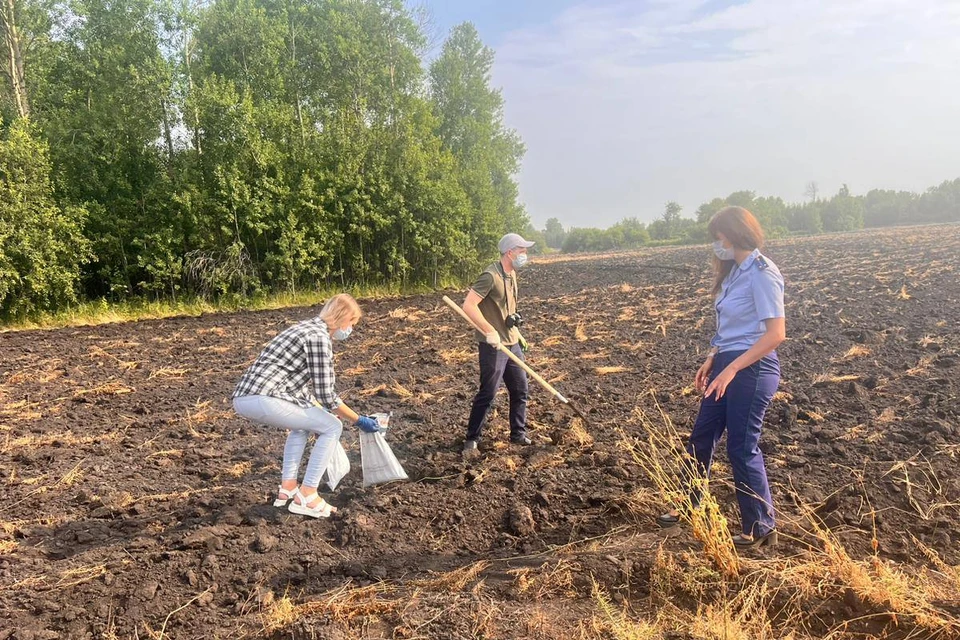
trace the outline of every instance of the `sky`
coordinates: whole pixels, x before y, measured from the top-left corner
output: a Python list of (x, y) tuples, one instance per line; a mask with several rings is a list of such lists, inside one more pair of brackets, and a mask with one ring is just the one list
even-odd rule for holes
[(541, 229), (548, 218), (557, 217), (564, 226), (608, 226), (628, 216), (649, 222), (661, 214), (667, 201), (677, 201), (689, 217), (702, 202), (743, 189), (793, 202), (803, 200), (807, 183), (815, 180), (822, 196), (830, 196), (846, 183), (855, 195), (877, 188), (920, 191), (960, 175), (960, 0), (655, 0), (574, 2), (563, 0), (425, 0), (440, 37), (461, 21), (472, 21), (496, 55), (492, 81), (503, 92), (505, 125), (518, 131), (527, 149), (518, 180), (522, 199), (534, 225)]

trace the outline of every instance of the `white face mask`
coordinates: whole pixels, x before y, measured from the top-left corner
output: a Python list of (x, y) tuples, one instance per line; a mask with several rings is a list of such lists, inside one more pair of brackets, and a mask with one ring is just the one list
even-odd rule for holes
[(713, 241), (713, 250), (717, 258), (722, 261), (733, 260), (735, 259), (734, 248), (725, 248), (721, 240)]
[(519, 269), (526, 265), (529, 259), (526, 253), (522, 253), (517, 255), (516, 257), (512, 259), (512, 264), (515, 269)]
[(331, 336), (333, 340), (341, 341), (345, 340), (352, 334), (353, 328), (352, 326), (348, 326), (348, 327), (335, 330)]

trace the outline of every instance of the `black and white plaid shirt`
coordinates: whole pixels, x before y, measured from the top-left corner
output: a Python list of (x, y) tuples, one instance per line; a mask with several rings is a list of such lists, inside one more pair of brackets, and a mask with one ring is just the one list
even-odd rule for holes
[(314, 406), (313, 399), (317, 398), (328, 410), (334, 410), (343, 403), (335, 390), (335, 375), (333, 365), (333, 345), (325, 322), (317, 317), (296, 324), (283, 331), (269, 342), (252, 365), (245, 372), (238, 383), (232, 397), (260, 395), (283, 399), (304, 407)]

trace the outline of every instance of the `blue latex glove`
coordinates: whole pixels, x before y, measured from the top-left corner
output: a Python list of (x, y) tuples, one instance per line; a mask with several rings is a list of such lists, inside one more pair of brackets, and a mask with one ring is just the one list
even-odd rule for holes
[(355, 425), (362, 431), (368, 433), (376, 433), (380, 431), (378, 423), (375, 419), (367, 416), (360, 416)]

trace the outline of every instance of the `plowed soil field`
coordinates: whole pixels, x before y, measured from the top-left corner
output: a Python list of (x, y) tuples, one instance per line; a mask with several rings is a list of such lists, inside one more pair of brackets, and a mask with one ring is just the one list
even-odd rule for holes
[[(699, 403), (692, 382), (714, 329), (707, 247), (655, 249), (627, 254), (537, 260), (521, 274), (521, 308), (527, 321), (528, 363), (582, 409), (586, 422), (531, 382), (531, 447), (509, 446), (505, 393), (499, 399), (478, 457), (463, 461), (460, 450), (478, 371), (472, 334), (440, 300), (443, 294), (462, 300), (461, 292), (361, 301), (366, 317), (337, 353), (338, 388), (348, 403), (364, 413), (393, 411), (388, 439), (411, 480), (363, 489), (357, 433), (345, 427), (343, 441), (354, 469), (327, 498), (340, 512), (317, 522), (272, 507), (284, 435), (235, 416), (228, 400), (234, 384), (270, 336), (319, 309), (299, 308), (0, 334), (0, 638), (476, 638), (759, 637), (757, 628), (774, 637), (957, 637), (960, 594), (960, 226), (939, 226), (771, 242), (766, 251), (785, 275), (788, 339), (779, 350), (783, 376), (761, 438), (783, 534), (778, 548), (746, 553), (739, 578), (723, 577), (684, 527), (665, 536), (654, 524), (662, 499), (625, 444), (670, 419), (681, 437), (692, 427)], [(722, 444), (712, 488), (735, 533), (738, 517)]]

